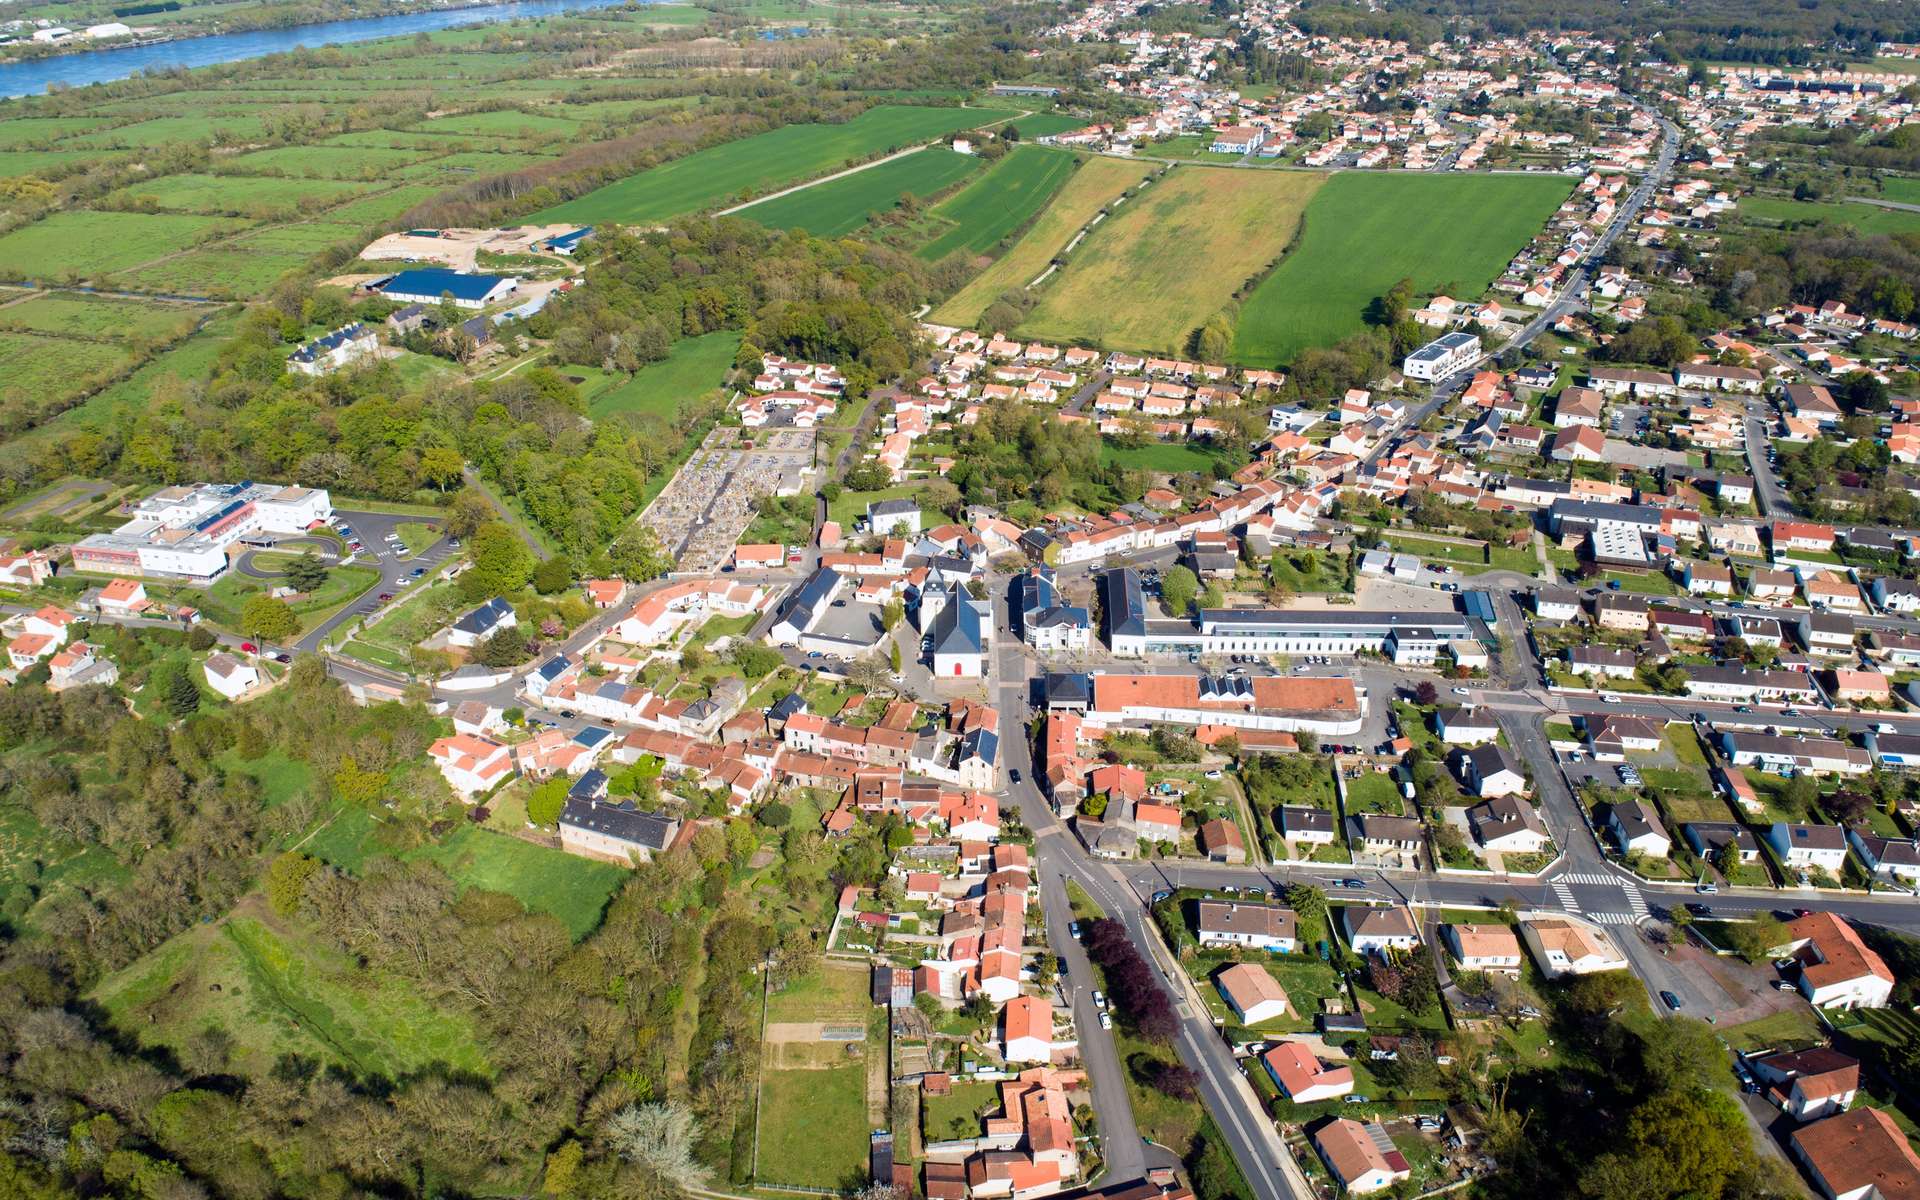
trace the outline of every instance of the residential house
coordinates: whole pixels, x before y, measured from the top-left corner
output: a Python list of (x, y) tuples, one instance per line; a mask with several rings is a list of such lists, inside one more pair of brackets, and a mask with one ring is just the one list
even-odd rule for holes
[(1766, 830), (1766, 840), (1786, 868), (1797, 871), (1820, 870), (1838, 878), (1846, 857), (1847, 839), (1839, 826), (1776, 822)]
[(1196, 935), (1201, 946), (1240, 946), (1280, 953), (1292, 953), (1297, 947), (1297, 915), (1290, 909), (1273, 905), (1220, 901), (1200, 901), (1197, 906)]
[(251, 662), (240, 659), (224, 652), (214, 652), (203, 662), (203, 672), (208, 686), (227, 700), (236, 700), (259, 685), (260, 677), (257, 667)]
[(1243, 864), (1247, 858), (1244, 840), (1234, 822), (1225, 818), (1217, 818), (1202, 825), (1198, 831), (1197, 840), (1199, 849), (1210, 861), (1233, 864)]
[(1920, 884), (1920, 845), (1912, 839), (1886, 838), (1850, 828), (1847, 832), (1848, 840), (1868, 872), (1880, 878), (1912, 887)]
[(1483, 850), (1506, 853), (1539, 853), (1551, 845), (1551, 837), (1531, 804), (1517, 796), (1502, 794), (1469, 807), (1465, 816), (1476, 840)]
[(1359, 954), (1380, 953), (1388, 949), (1413, 949), (1421, 940), (1410, 909), (1403, 906), (1362, 908), (1349, 907), (1342, 910), (1342, 919), (1350, 947)]
[(1829, 912), (1811, 912), (1787, 923), (1789, 941), (1776, 951), (1796, 959), (1795, 983), (1810, 1003), (1823, 1008), (1886, 1008), (1895, 980), (1883, 959), (1868, 947), (1846, 919)]
[(1788, 1144), (1825, 1200), (1911, 1200), (1920, 1194), (1920, 1157), (1893, 1118), (1879, 1108), (1865, 1107), (1823, 1118), (1792, 1132)]
[(1521, 966), (1520, 940), (1509, 926), (1502, 924), (1449, 924), (1442, 926), (1441, 938), (1463, 970), (1492, 971), (1517, 976)]
[(1489, 743), (1461, 755), (1462, 777), (1475, 795), (1488, 799), (1522, 793), (1527, 789), (1527, 780), (1519, 762), (1505, 747), (1496, 743)]
[(1021, 995), (1006, 1003), (1001, 1013), (1003, 1054), (1008, 1064), (1051, 1063), (1053, 1055), (1053, 1009), (1048, 1001), (1040, 997)]
[(1628, 968), (1629, 964), (1603, 930), (1565, 919), (1544, 919), (1522, 922), (1522, 935), (1541, 970), (1552, 979)]
[(1471, 746), (1493, 741), (1499, 736), (1499, 727), (1489, 711), (1470, 706), (1447, 706), (1436, 710), (1434, 717), (1436, 731), (1445, 744)]
[(1214, 977), (1215, 987), (1228, 1007), (1242, 1024), (1253, 1025), (1287, 1016), (1291, 1006), (1285, 990), (1265, 967), (1256, 963), (1240, 963), (1222, 968)]
[(470, 802), (507, 779), (513, 772), (511, 747), (492, 739), (463, 734), (437, 739), (429, 748), (429, 754), (451, 788), (464, 800)]
[(1637, 798), (1610, 806), (1604, 826), (1623, 855), (1638, 853), (1650, 857), (1664, 859), (1670, 855), (1672, 843), (1655, 810), (1643, 800)]
[(1744, 1062), (1769, 1099), (1801, 1123), (1818, 1120), (1848, 1110), (1859, 1091), (1860, 1073), (1858, 1060), (1828, 1047), (1814, 1047), (1804, 1050), (1775, 1052), (1746, 1058)]
[(1269, 1076), (1284, 1097), (1297, 1104), (1307, 1104), (1348, 1094), (1353, 1090), (1354, 1075), (1349, 1067), (1332, 1065), (1321, 1061), (1303, 1042), (1281, 1041), (1260, 1057)]
[(502, 597), (496, 597), (459, 616), (451, 625), (446, 640), (449, 645), (469, 649), (502, 629), (514, 627), (518, 620), (510, 603)]
[(1410, 1164), (1379, 1125), (1365, 1125), (1350, 1119), (1338, 1118), (1319, 1127), (1312, 1135), (1314, 1146), (1333, 1177), (1349, 1195), (1365, 1195), (1389, 1188), (1411, 1177)]

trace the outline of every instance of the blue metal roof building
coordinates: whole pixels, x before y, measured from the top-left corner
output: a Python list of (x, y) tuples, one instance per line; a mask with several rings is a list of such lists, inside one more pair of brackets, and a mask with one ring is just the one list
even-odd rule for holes
[(416, 302), (436, 305), (445, 296), (451, 296), (455, 306), (477, 310), (500, 300), (517, 289), (518, 279), (510, 277), (466, 273), (442, 268), (426, 268), (400, 272), (389, 281), (381, 291), (386, 298), (398, 303)]

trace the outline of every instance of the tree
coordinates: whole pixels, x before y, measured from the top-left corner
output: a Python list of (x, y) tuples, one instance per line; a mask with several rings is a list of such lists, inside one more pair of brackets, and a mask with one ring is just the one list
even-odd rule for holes
[(315, 592), (324, 585), (329, 575), (329, 569), (314, 551), (308, 550), (288, 563), (284, 572), (288, 585), (302, 592), (309, 593)]
[(319, 860), (295, 851), (287, 851), (276, 857), (269, 866), (265, 882), (268, 901), (275, 912), (284, 917), (291, 917), (296, 913), (302, 900), (308, 881), (323, 866)]
[(674, 559), (663, 548), (656, 533), (649, 527), (636, 524), (618, 538), (609, 549), (609, 558), (613, 573), (630, 582), (645, 582), (658, 577), (673, 569)]
[(526, 806), (528, 822), (541, 827), (550, 827), (556, 825), (564, 807), (570, 785), (568, 777), (561, 775), (545, 781), (536, 786), (529, 795)]
[(1779, 919), (1766, 912), (1749, 921), (1729, 923), (1728, 937), (1733, 950), (1749, 963), (1757, 963), (1769, 957), (1772, 951), (1790, 940), (1786, 927)]
[(1161, 583), (1161, 603), (1166, 612), (1177, 617), (1187, 615), (1199, 591), (1198, 579), (1190, 569), (1182, 565), (1176, 565), (1163, 572)]
[[(1286, 891), (1287, 902), (1297, 915), (1301, 943), (1323, 940), (1325, 936), (1325, 923), (1328, 912), (1327, 896), (1323, 890), (1311, 884), (1300, 883), (1289, 886)], [(1309, 936), (1314, 931), (1319, 933), (1319, 937)]]
[(241, 614), (241, 628), (256, 639), (279, 641), (292, 637), (299, 631), (299, 620), (290, 607), (282, 600), (257, 592), (246, 601)]
[(501, 628), (479, 645), (477, 653), (478, 661), (487, 667), (504, 668), (519, 665), (531, 657), (532, 650), (524, 630), (516, 625)]
[(517, 534), (503, 522), (494, 521), (481, 526), (467, 543), (472, 565), (460, 578), (460, 593), (469, 600), (477, 600), (517, 591), (527, 585), (535, 565), (533, 554)]
[(451, 447), (428, 447), (421, 453), (418, 471), (422, 481), (435, 487), (444, 494), (447, 488), (463, 478), (464, 460), (458, 450)]
[(930, 1025), (934, 1025), (945, 1019), (945, 1010), (938, 999), (932, 993), (923, 991), (916, 994), (913, 1002), (915, 1007), (925, 1018)]
[(610, 1148), (622, 1158), (649, 1168), (664, 1181), (680, 1188), (697, 1187), (705, 1181), (707, 1172), (694, 1155), (701, 1136), (699, 1126), (692, 1113), (677, 1101), (628, 1106), (617, 1111), (606, 1122), (605, 1135)]
[(728, 651), (728, 656), (731, 663), (740, 669), (743, 676), (750, 680), (760, 679), (778, 669), (784, 661), (778, 652), (762, 644), (741, 638), (734, 641)]
[(484, 525), (497, 519), (497, 514), (491, 503), (482, 492), (474, 489), (464, 489), (454, 497), (445, 527), (447, 534), (454, 539), (469, 539)]
[(166, 708), (175, 718), (184, 718), (198, 710), (201, 702), (201, 692), (191, 676), (190, 669), (184, 665), (176, 665), (167, 672), (161, 695)]
[(1436, 685), (1431, 681), (1421, 681), (1415, 688), (1414, 697), (1417, 704), (1423, 706), (1431, 706), (1437, 703), (1439, 696)]
[(776, 829), (784, 828), (790, 823), (792, 811), (789, 805), (778, 801), (773, 801), (762, 806), (755, 814), (755, 820), (766, 827)]
[(531, 580), (534, 588), (540, 595), (551, 595), (559, 593), (571, 586), (574, 574), (572, 565), (565, 555), (557, 555), (539, 563), (532, 573)]

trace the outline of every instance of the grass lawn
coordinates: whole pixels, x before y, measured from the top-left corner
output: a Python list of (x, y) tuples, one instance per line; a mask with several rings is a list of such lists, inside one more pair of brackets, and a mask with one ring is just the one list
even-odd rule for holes
[(1727, 1027), (1721, 1031), (1721, 1036), (1732, 1049), (1748, 1051), (1767, 1048), (1800, 1048), (1824, 1042), (1825, 1032), (1810, 1007), (1797, 1003), (1790, 1009), (1738, 1025)]
[(837, 1189), (865, 1178), (869, 1147), (865, 1064), (857, 1059), (846, 1064), (814, 1069), (769, 1069), (762, 1072), (758, 1136), (758, 1177), (770, 1183)]
[(1151, 164), (1102, 157), (1086, 160), (1017, 242), (1001, 258), (933, 312), (932, 321), (971, 327), (983, 311), (1007, 291), (1025, 286), (1045, 270), (1049, 262), (1106, 206), (1150, 174)]
[(798, 124), (717, 146), (644, 171), (532, 216), (529, 220), (542, 223), (656, 222), (777, 189), (871, 156), (1002, 119), (1011, 114), (998, 110), (882, 105), (840, 125)]
[(1208, 443), (1153, 442), (1137, 447), (1120, 447), (1109, 441), (1103, 441), (1100, 458), (1103, 466), (1118, 464), (1123, 467), (1168, 473), (1209, 472), (1220, 456)]
[(1523, 245), (1536, 234), (1572, 189), (1570, 179), (1548, 176), (1439, 176), (1350, 172), (1337, 175), (1316, 193), (1305, 211), (1305, 231), (1282, 265), (1257, 286), (1243, 305), (1232, 357), (1238, 362), (1261, 365), (1289, 361), (1308, 347), (1327, 345), (1361, 329), (1367, 305), (1403, 277), (1412, 280), (1417, 298), (1440, 290), (1459, 298), (1477, 298)]
[(767, 1019), (769, 1023), (831, 1020), (863, 1021), (871, 1007), (869, 974), (863, 969), (838, 966), (822, 966), (811, 974), (795, 980), (783, 989), (770, 995), (767, 1002)]
[[(306, 599), (290, 603), (291, 608), (300, 619), (302, 631), (312, 629), (343, 605), (378, 582), (380, 573), (373, 568), (357, 566), (331, 567), (326, 582)], [(208, 592), (207, 615), (217, 623), (231, 626), (236, 622), (249, 596), (269, 591), (278, 584), (277, 580), (258, 579), (232, 572), (217, 580)]]
[(589, 404), (588, 415), (597, 421), (623, 412), (672, 418), (686, 401), (721, 387), (727, 372), (732, 368), (741, 337), (739, 331), (719, 331), (674, 342), (667, 359), (641, 367), (627, 382), (600, 393)]
[(1685, 765), (1705, 769), (1707, 764), (1703, 748), (1692, 727), (1684, 723), (1673, 723), (1666, 728), (1665, 741), (1679, 762)]
[(394, 530), (411, 555), (420, 555), (438, 541), (440, 534), (436, 527), (422, 522), (400, 522)]
[(1623, 572), (1605, 572), (1602, 578), (1602, 583), (1618, 582), (1620, 591), (1652, 595), (1678, 595), (1680, 590), (1677, 584), (1665, 574), (1657, 571), (1643, 573)]
[(166, 340), (186, 332), (208, 308), (165, 302), (147, 302), (69, 293), (49, 293), (0, 307), (0, 327), (31, 333), (112, 340)]
[(820, 237), (841, 237), (859, 230), (877, 213), (896, 207), (904, 194), (924, 198), (943, 192), (981, 168), (981, 159), (942, 147), (933, 147), (750, 206), (737, 214), (772, 228), (801, 229)]
[(1402, 796), (1391, 775), (1381, 771), (1366, 771), (1359, 779), (1347, 781), (1346, 808), (1349, 814), (1362, 813), (1381, 813), (1397, 816), (1403, 814)]
[(1054, 135), (1081, 128), (1088, 123), (1085, 119), (1067, 114), (1055, 113), (1035, 113), (1009, 122), (1009, 126), (1017, 131), (1022, 138), (1027, 139)]
[(367, 1077), (394, 1078), (440, 1064), (462, 1071), (489, 1073), (484, 1053), (466, 1020), (436, 1008), (403, 979), (360, 970), (350, 958), (295, 927), (275, 930), (259, 919), (236, 915), (220, 923), (193, 927), (100, 982), (89, 995), (121, 1030), (147, 1046), (180, 1049), (201, 1029), (221, 1028), (234, 1040), (234, 1067), (249, 1074), (264, 1074), (284, 1055), (296, 1054)]
[[(1739, 200), (1736, 212), (1742, 217), (1751, 220), (1790, 225), (1804, 223), (1830, 223), (1849, 227), (1866, 234), (1889, 234), (1920, 231), (1920, 213), (1847, 202), (1796, 201), (1792, 199), (1752, 196)], [(1903, 203), (1914, 202), (1891, 193), (1886, 198)]]
[(981, 1118), (984, 1113), (997, 1112), (1000, 1106), (999, 1088), (996, 1084), (988, 1082), (955, 1082), (948, 1096), (922, 1096), (922, 1137), (928, 1142), (954, 1140), (981, 1135)]
[(421, 849), (414, 857), (429, 859), (446, 871), (462, 888), (477, 887), (513, 895), (532, 911), (547, 912), (559, 918), (577, 940), (598, 925), (607, 902), (629, 873), (618, 865), (590, 860), (470, 826), (463, 826), (443, 843)]
[(956, 251), (976, 255), (989, 253), (1006, 238), (1036, 216), (1072, 176), (1080, 160), (1070, 153), (1040, 147), (1022, 146), (1009, 153), (984, 174), (935, 207), (930, 214), (949, 228), (916, 251), (924, 259), (934, 262)]
[(896, 486), (869, 492), (844, 491), (835, 499), (829, 503), (827, 519), (842, 524), (843, 531), (850, 532), (855, 519), (865, 516), (869, 505), (887, 499), (916, 497), (922, 489), (922, 485), (916, 483)]
[(307, 763), (289, 758), (284, 752), (276, 749), (256, 759), (246, 760), (230, 750), (217, 760), (224, 769), (253, 778), (261, 787), (266, 804), (270, 807), (275, 807), (294, 797), (312, 781), (312, 769)]
[(1020, 327), (1038, 337), (1144, 350), (1178, 351), (1194, 329), (1220, 310), (1241, 286), (1281, 255), (1325, 177), (1311, 173), (1179, 168), (1130, 200), (1092, 232), (1068, 259), (1068, 265), (1041, 290), (1041, 302)]

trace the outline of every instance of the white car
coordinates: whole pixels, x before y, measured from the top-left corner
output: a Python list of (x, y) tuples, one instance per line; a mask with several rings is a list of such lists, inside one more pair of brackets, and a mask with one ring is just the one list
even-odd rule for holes
[(1102, 1011), (1099, 1016), (1099, 1021), (1100, 1027), (1104, 1030), (1109, 1030), (1113, 1027), (1111, 1017), (1107, 1012)]
[(1454, 695), (1466, 696), (1470, 694), (1470, 690), (1464, 687), (1459, 687), (1457, 686), (1451, 689)]

